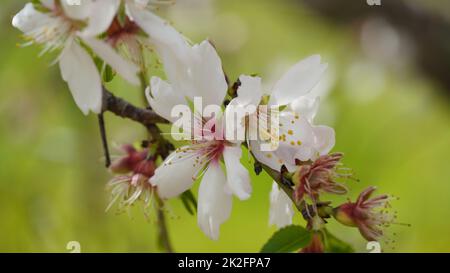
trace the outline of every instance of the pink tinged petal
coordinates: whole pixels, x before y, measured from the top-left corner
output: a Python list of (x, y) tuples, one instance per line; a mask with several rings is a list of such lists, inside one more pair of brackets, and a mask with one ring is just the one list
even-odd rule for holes
[(79, 5), (74, 5), (68, 4), (72, 1), (68, 0), (61, 0), (60, 2), (65, 14), (66, 15), (70, 18), (76, 20), (82, 20), (87, 19), (92, 11), (91, 11), (93, 0), (80, 0), (81, 4)]
[(204, 175), (199, 188), (198, 199), (198, 224), (204, 233), (213, 240), (217, 240), (219, 237), (220, 225), (228, 219), (231, 213), (232, 203), (232, 195), (226, 192), (225, 188), (227, 183), (225, 175), (219, 164), (211, 163)]
[(246, 168), (244, 168), (240, 162), (240, 160), (242, 153), (242, 148), (238, 146), (230, 146), (224, 148), (223, 156), (226, 168), (227, 180), (227, 184), (232, 193), (242, 200), (248, 199), (251, 195), (252, 189), (250, 182), (250, 177), (248, 172)]
[(361, 192), (357, 199), (356, 203), (357, 207), (361, 206), (364, 202), (368, 200), (372, 194), (376, 189), (376, 187), (375, 186), (371, 186), (367, 188), (362, 192)]
[(138, 86), (140, 83), (137, 73), (139, 72), (139, 68), (134, 64), (126, 60), (119, 55), (110, 45), (105, 42), (95, 38), (84, 37), (83, 41), (92, 48), (95, 53), (115, 70), (120, 75), (126, 80), (132, 84)]
[(383, 235), (383, 234), (382, 230), (372, 225), (366, 224), (366, 223), (362, 221), (358, 221), (357, 224), (359, 230), (362, 236), (368, 241), (378, 241)]
[(171, 112), (175, 105), (185, 105), (186, 101), (184, 97), (180, 92), (176, 92), (169, 83), (163, 80), (158, 77), (152, 77), (150, 83), (151, 89), (147, 89), (146, 94), (147, 99), (150, 105), (155, 112), (159, 115), (172, 122), (174, 122), (179, 118), (175, 117), (172, 117)]
[(294, 213), (294, 211), (291, 200), (285, 192), (280, 189), (276, 182), (273, 182), (272, 189), (270, 195), (270, 200), (269, 223), (271, 225), (275, 225), (279, 228), (292, 224), (292, 220)]
[[(190, 152), (183, 152), (178, 150), (171, 153), (164, 163), (157, 168), (154, 175), (150, 178), (150, 182), (153, 186), (157, 186), (158, 193), (163, 198), (171, 198), (179, 195), (190, 188), (194, 182), (197, 175), (203, 166), (196, 163), (196, 155)], [(179, 148), (184, 151), (188, 146)]]
[(333, 128), (326, 126), (314, 126), (313, 131), (314, 129), (315, 142), (314, 147), (317, 152), (318, 152), (320, 156), (328, 154), (334, 146), (335, 144), (335, 132)]
[(93, 2), (90, 9), (90, 13), (88, 19), (89, 21), (87, 26), (82, 30), (82, 35), (88, 37), (93, 37), (98, 35), (104, 32), (108, 29), (112, 22), (117, 12), (120, 5), (120, 0), (98, 0)]
[(327, 64), (320, 64), (321, 59), (320, 55), (313, 55), (299, 62), (289, 69), (275, 85), (269, 101), (270, 105), (276, 104), (277, 105), (287, 105), (296, 99), (306, 94), (313, 89), (313, 88), (319, 81), (322, 75), (327, 68)]
[(60, 56), (59, 63), (62, 77), (68, 84), (70, 90), (77, 105), (86, 116), (89, 111), (100, 114), (102, 105), (102, 93), (101, 80), (95, 64), (87, 52), (79, 45), (73, 41), (69, 41)]

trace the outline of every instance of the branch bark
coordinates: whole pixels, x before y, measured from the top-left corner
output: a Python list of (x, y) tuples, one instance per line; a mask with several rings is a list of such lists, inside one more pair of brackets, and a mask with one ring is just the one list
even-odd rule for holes
[(161, 117), (153, 111), (149, 109), (145, 109), (137, 107), (128, 102), (121, 98), (117, 97), (105, 88), (103, 88), (103, 102), (102, 111), (104, 112), (108, 111), (113, 113), (118, 116), (123, 118), (127, 118), (142, 124), (147, 127), (152, 126), (157, 123), (168, 123), (168, 121)]

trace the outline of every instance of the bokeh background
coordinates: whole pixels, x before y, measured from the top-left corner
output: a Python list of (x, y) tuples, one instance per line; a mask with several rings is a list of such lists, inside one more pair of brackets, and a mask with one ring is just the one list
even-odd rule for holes
[[(386, 251), (411, 252), (450, 252), (450, 246), (450, 72), (450, 10), (448, 1), (419, 1), (381, 0), (381, 6), (368, 6), (365, 0), (344, 1), (246, 0), (178, 0), (175, 5), (160, 10), (161, 14), (196, 43), (207, 37), (214, 42), (223, 60), (224, 67), (230, 79), (236, 79), (241, 73), (262, 75), (267, 88), (292, 64), (309, 55), (319, 53), (330, 66), (329, 72), (317, 89), (323, 96), (318, 122), (333, 126), (337, 133), (337, 144), (334, 150), (345, 152), (345, 164), (353, 169), (360, 182), (350, 182), (353, 198), (367, 185), (377, 185), (380, 192), (391, 193), (401, 198), (393, 204), (399, 215), (399, 222), (410, 223), (411, 227), (395, 226), (395, 241)], [(158, 252), (155, 226), (152, 220), (145, 219), (138, 205), (127, 214), (104, 213), (109, 197), (104, 187), (111, 176), (104, 166), (96, 116), (83, 116), (74, 103), (57, 67), (51, 65), (56, 55), (38, 56), (40, 49), (35, 46), (21, 48), (16, 45), (23, 42), (20, 33), (11, 26), (11, 18), (27, 1), (2, 0), (0, 7), (0, 252), (68, 252), (65, 245), (70, 241), (80, 241), (82, 252)], [(235, 201), (231, 219), (222, 226), (220, 241), (210, 241), (197, 227), (196, 218), (189, 215), (177, 199), (169, 203), (169, 229), (175, 250), (182, 252), (257, 252), (276, 228), (268, 226), (269, 195), (271, 180), (265, 175), (253, 176), (254, 195), (246, 202)], [(137, 124), (106, 114), (108, 137), (113, 146), (141, 140), (146, 134)], [(349, 242), (359, 251), (365, 251), (365, 243), (356, 230), (342, 227), (331, 221), (330, 230), (339, 237)], [(115, 93), (140, 106), (142, 94), (117, 78), (110, 87)]]

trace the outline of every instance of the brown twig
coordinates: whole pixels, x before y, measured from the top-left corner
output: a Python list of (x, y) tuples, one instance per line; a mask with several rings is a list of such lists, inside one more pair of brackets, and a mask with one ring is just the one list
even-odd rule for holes
[(105, 165), (108, 169), (111, 164), (111, 160), (108, 145), (106, 133), (104, 118), (103, 113), (99, 113), (101, 114), (98, 114), (98, 118), (100, 131), (102, 143), (105, 156)]
[(140, 108), (135, 106), (121, 98), (115, 96), (105, 88), (103, 88), (103, 104), (102, 108), (103, 112), (109, 111), (122, 118), (127, 118), (142, 124), (145, 126), (153, 125), (159, 123), (168, 123), (168, 121), (161, 117), (152, 110)]

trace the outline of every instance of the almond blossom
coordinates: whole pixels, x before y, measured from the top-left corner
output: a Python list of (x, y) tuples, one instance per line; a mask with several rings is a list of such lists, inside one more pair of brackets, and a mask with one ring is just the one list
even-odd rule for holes
[[(187, 44), (186, 39), (166, 21), (154, 13), (154, 9), (161, 5), (170, 4), (174, 1), (158, 0), (96, 0), (94, 4), (99, 13), (89, 19), (93, 23), (82, 32), (86, 35), (105, 32), (107, 33), (107, 41), (114, 47), (121, 49), (121, 53), (137, 64), (144, 65), (142, 55), (142, 49), (148, 47), (154, 47), (164, 62), (167, 54), (176, 55), (181, 59)], [(126, 17), (123, 23), (116, 18), (122, 3), (125, 8)], [(141, 29), (148, 37), (141, 35)]]
[[(205, 234), (213, 239), (218, 239), (220, 225), (229, 218), (231, 211), (233, 194), (242, 200), (249, 198), (251, 191), (250, 179), (248, 172), (240, 163), (242, 151), (240, 145), (225, 140), (224, 123), (223, 117), (217, 116), (199, 118), (199, 113), (195, 112), (195, 119), (201, 126), (202, 130), (190, 130), (194, 135), (189, 144), (181, 147), (168, 156), (161, 166), (156, 169), (154, 176), (150, 178), (151, 184), (157, 187), (158, 194), (163, 198), (169, 198), (177, 196), (192, 187), (193, 183), (203, 175), (198, 194), (198, 224)], [(207, 40), (191, 47), (186, 45), (184, 52), (189, 53), (182, 59), (175, 58), (176, 55), (164, 55), (171, 58), (163, 58), (169, 83), (157, 77), (151, 78), (151, 86), (147, 93), (147, 98), (153, 110), (163, 117), (173, 122), (175, 121), (170, 111), (176, 106), (182, 104), (186, 105), (196, 98), (202, 98), (204, 105), (212, 105), (221, 106), (225, 97), (228, 87), (222, 68), (221, 61), (214, 48)], [(214, 125), (204, 130), (204, 127), (212, 121)], [(205, 136), (212, 133), (214, 137), (210, 138)], [(225, 169), (220, 165), (223, 160)]]
[[(100, 1), (84, 0), (79, 6), (69, 5), (66, 1), (44, 0), (35, 4), (29, 3), (12, 19), (13, 26), (24, 32), (25, 37), (31, 41), (27, 44), (35, 43), (44, 45), (43, 53), (56, 50), (61, 50), (58, 60), (62, 77), (68, 84), (77, 105), (85, 115), (90, 112), (100, 113), (102, 105), (102, 83), (100, 75), (92, 58), (83, 45), (87, 45), (92, 48), (94, 52), (114, 69), (125, 79), (135, 85), (140, 84), (137, 76), (138, 68), (133, 64), (126, 61), (119, 56), (110, 45), (95, 37), (104, 31), (96, 22), (101, 14), (96, 6)], [(89, 33), (82, 33), (86, 29), (90, 29)]]
[[(262, 141), (254, 140), (249, 141), (250, 150), (257, 160), (275, 170), (280, 170), (284, 164), (290, 172), (296, 170), (296, 160), (307, 161), (328, 153), (335, 144), (335, 134), (332, 128), (320, 125), (316, 126), (312, 123), (318, 109), (319, 98), (309, 93), (319, 81), (328, 65), (322, 64), (320, 56), (314, 55), (299, 62), (289, 69), (274, 86), (271, 91), (267, 103), (268, 107), (279, 109), (279, 130), (278, 134), (273, 134), (270, 129), (265, 129), (270, 139), (277, 137), (279, 141), (278, 146), (272, 151), (264, 151), (261, 147)], [(270, 214), (270, 223), (281, 227), (291, 224), (293, 212), (292, 202), (286, 194), (274, 182), (270, 196), (271, 203)], [(264, 98), (260, 77), (240, 76), (241, 84), (237, 91), (237, 97), (230, 102), (231, 106), (244, 108), (250, 105), (260, 105)], [(255, 124), (270, 122), (271, 118), (261, 111), (250, 112), (249, 118), (250, 122), (246, 124), (242, 122), (243, 126), (247, 126), (247, 131), (254, 131), (261, 128), (255, 128)]]

